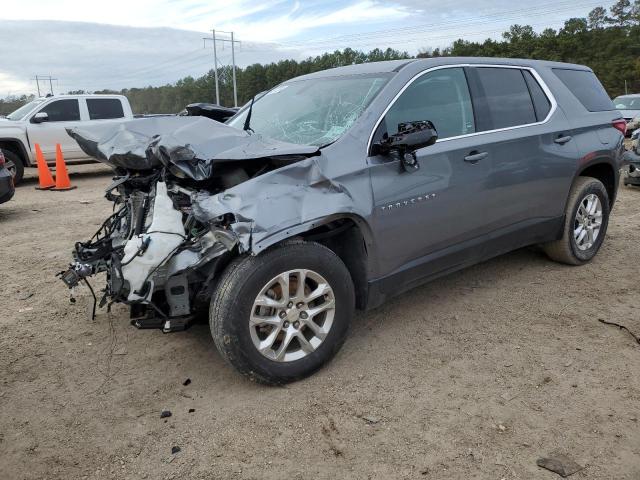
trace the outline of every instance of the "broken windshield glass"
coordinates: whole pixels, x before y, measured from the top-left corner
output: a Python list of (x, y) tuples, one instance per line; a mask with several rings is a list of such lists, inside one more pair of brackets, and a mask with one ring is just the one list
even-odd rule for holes
[[(290, 82), (276, 87), (260, 98), (256, 98), (252, 111), (250, 127), (255, 133), (281, 141), (302, 145), (323, 146), (333, 142), (349, 129), (378, 93), (387, 80), (387, 76), (378, 74), (373, 76), (369, 75), (320, 78)], [(231, 120), (228, 124), (239, 129), (243, 129), (248, 111), (247, 107), (241, 113)]]

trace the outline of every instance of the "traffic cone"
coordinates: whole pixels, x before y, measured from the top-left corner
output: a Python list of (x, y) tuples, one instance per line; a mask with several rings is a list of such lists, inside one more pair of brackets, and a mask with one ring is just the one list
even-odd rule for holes
[(63, 191), (75, 189), (77, 187), (71, 185), (70, 179), (68, 175), (65, 163), (60, 144), (56, 144), (56, 162), (55, 187), (51, 190), (59, 191)]
[(34, 188), (40, 190), (45, 190), (50, 189), (55, 186), (55, 182), (46, 162), (43, 154), (39, 144), (35, 143), (36, 159), (38, 174), (39, 186)]

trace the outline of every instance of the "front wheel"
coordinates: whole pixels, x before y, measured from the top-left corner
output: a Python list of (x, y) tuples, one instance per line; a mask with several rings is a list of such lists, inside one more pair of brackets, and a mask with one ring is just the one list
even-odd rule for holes
[(260, 382), (270, 384), (283, 384), (303, 378), (315, 372), (335, 355), (345, 340), (354, 311), (355, 301), (354, 286), (349, 272), (340, 258), (327, 248), (317, 243), (299, 241), (285, 243), (257, 256), (240, 257), (230, 264), (222, 275), (211, 301), (210, 324), (215, 344), (221, 355), (241, 373)]
[(578, 177), (572, 187), (567, 204), (565, 215), (564, 233), (561, 239), (544, 245), (544, 250), (550, 258), (556, 261), (572, 265), (582, 265), (592, 260), (598, 252), (604, 240), (608, 226), (610, 207), (608, 194), (604, 186), (599, 180), (589, 177)]

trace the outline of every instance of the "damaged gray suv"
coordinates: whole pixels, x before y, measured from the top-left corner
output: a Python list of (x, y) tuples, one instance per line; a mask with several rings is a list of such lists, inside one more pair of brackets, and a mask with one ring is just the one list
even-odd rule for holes
[(114, 203), (114, 212), (89, 241), (76, 243), (73, 264), (60, 276), (70, 288), (103, 271), (107, 277), (100, 305), (118, 301), (130, 305), (132, 323), (141, 328), (184, 329), (200, 311), (208, 311), (212, 335), (220, 354), (242, 373), (262, 383), (286, 383), (309, 375), (334, 356), (346, 338), (355, 308), (372, 309), (392, 296), (440, 276), (521, 247), (539, 243), (553, 260), (577, 266), (593, 259), (603, 243), (618, 184), (625, 123), (591, 70), (578, 65), (511, 59), (443, 58), (362, 64), (315, 73), (287, 81), (255, 99), (224, 124), (200, 117), (161, 117), (129, 121), (121, 125), (68, 130), (86, 153), (113, 167), (116, 176), (105, 197)]

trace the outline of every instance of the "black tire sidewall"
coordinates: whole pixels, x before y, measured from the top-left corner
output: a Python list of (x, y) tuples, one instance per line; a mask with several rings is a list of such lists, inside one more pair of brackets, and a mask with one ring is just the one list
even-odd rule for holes
[[(223, 322), (217, 330), (212, 324), (212, 334), (224, 336), (216, 341), (217, 346), (224, 349), (223, 355), (244, 373), (270, 383), (284, 383), (305, 377), (316, 371), (332, 358), (342, 345), (349, 330), (355, 302), (353, 285), (349, 272), (339, 258), (326, 248), (316, 244), (302, 243), (281, 247), (271, 252), (266, 252), (260, 256), (247, 259), (253, 266), (243, 278), (232, 279), (235, 294), (229, 294), (219, 300), (228, 304), (224, 310), (230, 313), (222, 318), (212, 318), (211, 322)], [(335, 300), (335, 314), (332, 327), (324, 341), (314, 352), (299, 360), (291, 362), (276, 362), (265, 357), (255, 347), (250, 334), (249, 319), (254, 300), (262, 288), (275, 277), (283, 272), (297, 269), (307, 269), (315, 271), (326, 279), (334, 292)]]
[[(605, 239), (608, 227), (610, 208), (608, 194), (602, 183), (597, 180), (593, 180), (582, 188), (571, 210), (571, 214), (567, 222), (567, 232), (569, 244), (572, 253), (575, 258), (582, 263), (586, 263), (592, 260), (597, 254)], [(602, 225), (597, 239), (592, 247), (587, 250), (582, 251), (578, 247), (573, 233), (576, 214), (583, 200), (590, 194), (596, 194), (600, 200), (603, 210), (603, 214)]]
[(24, 173), (24, 166), (22, 161), (20, 157), (10, 150), (6, 150), (2, 149), (2, 153), (4, 154), (6, 161), (11, 161), (15, 165), (16, 173), (14, 177), (14, 185), (18, 185), (21, 181), (23, 177)]

